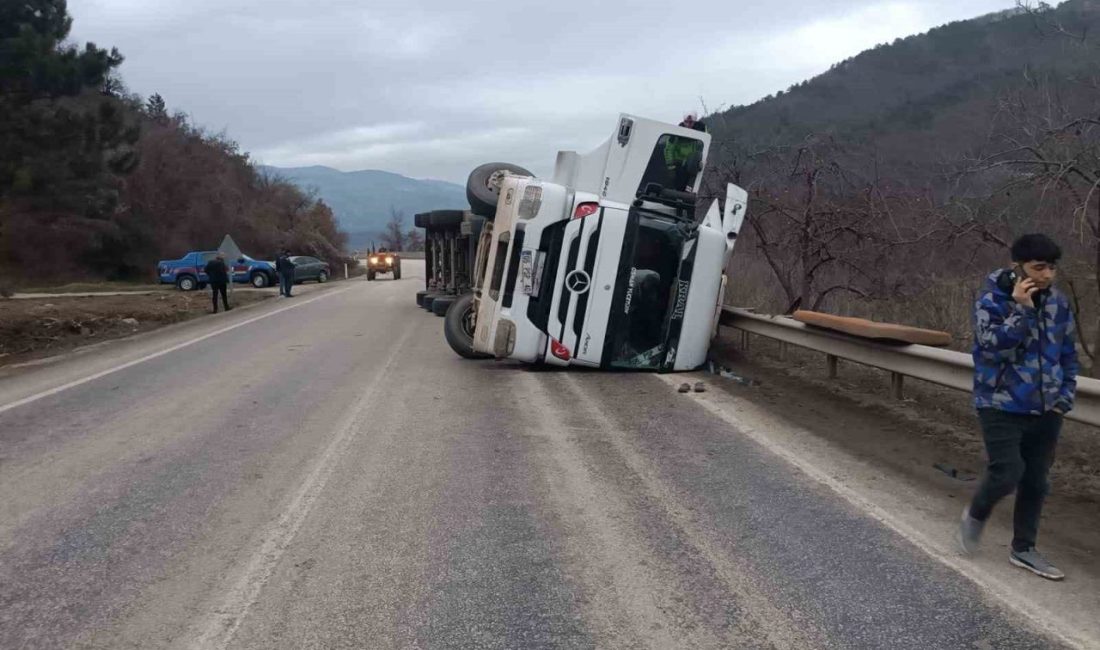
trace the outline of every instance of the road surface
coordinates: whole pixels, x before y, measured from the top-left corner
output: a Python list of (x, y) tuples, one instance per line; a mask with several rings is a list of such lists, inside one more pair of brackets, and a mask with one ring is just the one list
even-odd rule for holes
[(412, 296), (422, 279), (353, 281), (168, 329), (0, 378), (0, 648), (1051, 648), (1061, 643), (971, 581), (721, 417), (655, 375), (540, 371), (505, 362), (469, 362), (452, 355), (441, 337), (442, 320), (417, 309)]

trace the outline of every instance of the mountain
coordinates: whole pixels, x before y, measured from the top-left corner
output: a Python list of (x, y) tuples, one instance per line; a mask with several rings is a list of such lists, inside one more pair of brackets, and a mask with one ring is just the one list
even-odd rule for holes
[(1094, 39), (1100, 28), (1100, 0), (1068, 0), (1054, 8), (1046, 7), (1034, 12), (1016, 9), (951, 23), (924, 33), (881, 45), (832, 66), (827, 72), (750, 105), (735, 107), (707, 118), (716, 140), (742, 152), (798, 142), (809, 134), (829, 134), (849, 144), (869, 145), (887, 155), (932, 162), (948, 153), (963, 151), (986, 134), (991, 109), (1002, 96), (1045, 77), (1089, 81), (1096, 68), (1099, 50)]
[(306, 191), (314, 191), (333, 211), (342, 229), (349, 233), (352, 246), (358, 246), (383, 231), (393, 209), (405, 213), (407, 228), (412, 228), (412, 216), (417, 213), (437, 209), (465, 208), (467, 204), (464, 186), (437, 180), (419, 180), (384, 171), (368, 170), (345, 172), (322, 166), (287, 168), (264, 166), (263, 171), (286, 179)]

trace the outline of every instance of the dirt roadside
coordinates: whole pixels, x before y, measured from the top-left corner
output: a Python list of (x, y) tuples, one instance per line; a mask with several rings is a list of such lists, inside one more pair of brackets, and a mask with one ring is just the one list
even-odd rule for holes
[[(885, 477), (895, 473), (923, 486), (930, 492), (958, 500), (959, 510), (975, 489), (985, 461), (983, 445), (969, 394), (908, 378), (902, 402), (891, 398), (889, 373), (842, 361), (837, 380), (827, 379), (824, 355), (790, 347), (785, 360), (779, 360), (777, 343), (753, 336), (748, 352), (732, 343), (739, 338), (726, 329), (712, 349), (712, 358), (752, 385), (710, 375), (725, 388), (774, 409), (786, 418), (855, 458), (881, 468)], [(1100, 563), (1100, 538), (1094, 533), (1100, 521), (1100, 429), (1068, 421), (1063, 431), (1051, 477), (1052, 491), (1043, 514), (1043, 533)], [(1004, 503), (994, 514), (1006, 523), (1011, 521), (1011, 502)]]
[[(208, 314), (211, 310), (210, 292), (193, 292), (165, 291), (150, 294), (36, 298), (15, 300), (11, 299), (0, 300), (0, 367), (44, 358), (87, 345), (125, 337)], [(232, 305), (240, 307), (276, 297), (278, 293), (273, 289), (269, 291), (234, 291)]]

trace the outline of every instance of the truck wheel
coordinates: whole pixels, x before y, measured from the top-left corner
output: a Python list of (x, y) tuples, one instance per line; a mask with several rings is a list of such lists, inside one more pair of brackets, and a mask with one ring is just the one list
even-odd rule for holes
[(375, 272), (372, 270), (368, 270), (367, 275), (367, 281), (371, 281), (375, 280)]
[(176, 282), (177, 288), (183, 291), (193, 291), (198, 288), (198, 281), (194, 276), (188, 275), (183, 275), (178, 277)]
[(253, 287), (259, 288), (263, 288), (269, 285), (269, 280), (266, 274), (259, 272), (253, 272), (250, 277), (250, 282)]
[(500, 188), (505, 172), (526, 176), (534, 176), (531, 172), (517, 165), (509, 163), (488, 163), (475, 168), (468, 177), (466, 188), (467, 198), (473, 212), (487, 218), (492, 219), (495, 215)]
[(401, 276), (401, 270), (399, 265), (394, 268), (393, 275), (393, 279), (396, 280), (400, 280)]
[(441, 317), (445, 316), (449, 308), (455, 301), (455, 297), (450, 296), (437, 297), (433, 302), (431, 309), (434, 314)]
[(319, 272), (317, 279), (318, 283), (326, 283), (328, 280), (328, 273), (323, 270)]
[(468, 359), (480, 359), (489, 358), (489, 355), (477, 352), (473, 348), (473, 336), (475, 323), (474, 300), (473, 294), (466, 294), (457, 298), (450, 306), (445, 315), (444, 328), (445, 339), (454, 351), (461, 356)]
[(436, 210), (428, 213), (430, 225), (435, 228), (457, 227), (461, 225), (465, 214), (463, 210)]

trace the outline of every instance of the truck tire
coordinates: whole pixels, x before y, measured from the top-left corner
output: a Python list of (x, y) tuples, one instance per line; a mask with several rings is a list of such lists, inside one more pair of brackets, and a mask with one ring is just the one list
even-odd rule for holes
[(367, 281), (371, 281), (375, 280), (376, 274), (375, 276), (375, 271), (371, 270), (367, 270)]
[(401, 272), (400, 265), (399, 263), (394, 269), (393, 274), (393, 279), (396, 280), (400, 280), (401, 276)]
[(429, 293), (422, 298), (421, 305), (425, 310), (430, 311), (432, 310), (432, 304), (436, 298), (440, 297), (440, 294), (433, 294)]
[(319, 272), (317, 279), (318, 283), (326, 283), (328, 280), (328, 272), (323, 270)]
[(270, 280), (266, 274), (260, 271), (255, 271), (250, 276), (250, 282), (253, 287), (258, 288), (263, 288), (268, 286), (271, 284)]
[(483, 359), (490, 356), (473, 350), (473, 319), (474, 299), (473, 294), (464, 294), (456, 299), (449, 307), (444, 318), (444, 335), (448, 343), (455, 352), (464, 358), (471, 359)]
[(198, 280), (194, 276), (187, 274), (177, 277), (176, 284), (177, 288), (182, 291), (195, 291), (199, 286)]
[(455, 302), (456, 298), (452, 296), (443, 296), (435, 299), (432, 303), (431, 309), (434, 314), (441, 317), (445, 316), (446, 313), (451, 304)]
[(432, 227), (437, 228), (457, 227), (461, 225), (465, 213), (461, 210), (437, 210), (429, 213), (429, 222)]
[(414, 216), (414, 223), (415, 227), (422, 228), (428, 228), (430, 225), (430, 213), (419, 213)]
[(417, 306), (422, 306), (424, 296), (429, 292), (423, 290), (417, 292), (416, 297), (416, 302)]
[(475, 168), (468, 177), (466, 188), (467, 198), (473, 212), (489, 219), (494, 218), (499, 194), (500, 185), (504, 172), (511, 172), (518, 175), (533, 176), (531, 172), (517, 165), (509, 163), (488, 163)]

